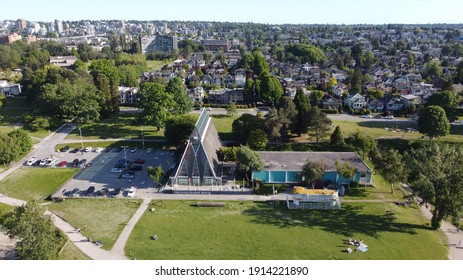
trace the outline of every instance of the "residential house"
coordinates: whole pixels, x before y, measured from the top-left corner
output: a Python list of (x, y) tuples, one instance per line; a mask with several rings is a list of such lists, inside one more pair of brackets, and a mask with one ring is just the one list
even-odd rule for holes
[(370, 111), (377, 112), (382, 112), (384, 109), (384, 101), (379, 99), (373, 99), (368, 103), (368, 107)]
[(328, 94), (325, 94), (325, 95), (321, 101), (324, 109), (334, 109), (339, 110), (339, 108), (342, 103), (342, 101)]
[(124, 87), (120, 86), (118, 87), (120, 99), (120, 104), (129, 105), (133, 105), (138, 103), (138, 98), (137, 93), (138, 95), (139, 88), (133, 87)]
[(244, 90), (242, 89), (221, 89), (217, 90), (209, 90), (208, 95), (208, 102), (211, 104), (226, 105), (230, 103), (230, 102), (234, 102), (236, 104), (243, 104), (244, 102)]
[(393, 112), (402, 110), (402, 109), (404, 106), (404, 102), (399, 98), (392, 98), (392, 99), (388, 101), (386, 107), (388, 111), (392, 111)]
[(21, 94), (21, 85), (19, 84), (11, 84), (9, 83), (5, 80), (0, 80), (0, 93), (2, 93), (7, 97), (12, 97), (17, 96)]
[(235, 83), (237, 87), (244, 87), (246, 82), (246, 77), (245, 75), (237, 74), (236, 73), (235, 79)]
[(203, 88), (201, 87), (196, 87), (192, 89), (188, 91), (188, 93), (190, 97), (193, 101), (194, 103), (198, 104), (202, 103), (205, 95), (205, 92)]
[(232, 75), (228, 74), (224, 77), (223, 82), (225, 87), (230, 87), (228, 88), (235, 86), (235, 79)]
[(231, 49), (231, 45), (230, 41), (226, 40), (202, 40), (201, 43), (207, 51), (215, 51), (222, 50), (223, 52), (227, 52)]
[(51, 56), (49, 60), (50, 64), (52, 64), (61, 67), (65, 67), (67, 68), (71, 66), (77, 61), (77, 57), (75, 56)]
[(366, 100), (364, 96), (358, 93), (351, 93), (344, 101), (344, 105), (345, 105), (355, 110), (358, 109), (364, 108), (367, 104)]

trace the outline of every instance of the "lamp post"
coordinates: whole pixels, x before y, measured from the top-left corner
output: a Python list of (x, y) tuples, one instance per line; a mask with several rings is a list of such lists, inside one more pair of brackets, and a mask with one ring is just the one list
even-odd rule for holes
[(81, 142), (81, 147), (83, 150), (83, 142), (81, 128), (79, 127), (80, 136)]
[(144, 133), (143, 129), (141, 129), (142, 143), (142, 149), (143, 151), (145, 147), (144, 142)]
[(129, 147), (127, 146), (121, 146), (124, 150), (124, 157), (125, 169), (129, 168), (127, 166), (127, 160), (126, 149)]

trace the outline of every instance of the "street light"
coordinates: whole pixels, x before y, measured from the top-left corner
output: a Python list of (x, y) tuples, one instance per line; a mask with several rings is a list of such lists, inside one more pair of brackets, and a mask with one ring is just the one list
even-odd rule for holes
[(142, 149), (143, 151), (145, 146), (144, 143), (144, 133), (143, 129), (141, 129), (142, 143)]
[(83, 150), (83, 142), (81, 128), (79, 127), (80, 136), (81, 140), (81, 147)]
[(128, 169), (127, 165), (127, 161), (126, 148), (128, 148), (128, 146), (121, 146), (124, 150), (124, 155), (125, 169)]

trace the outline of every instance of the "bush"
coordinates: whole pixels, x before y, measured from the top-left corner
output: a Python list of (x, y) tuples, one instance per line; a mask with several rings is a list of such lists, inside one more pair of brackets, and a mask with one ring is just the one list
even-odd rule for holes
[(359, 183), (355, 181), (351, 181), (349, 185), (351, 189), (352, 188), (357, 188), (361, 185)]
[(336, 109), (321, 109), (320, 111), (326, 114), (338, 114), (338, 110)]

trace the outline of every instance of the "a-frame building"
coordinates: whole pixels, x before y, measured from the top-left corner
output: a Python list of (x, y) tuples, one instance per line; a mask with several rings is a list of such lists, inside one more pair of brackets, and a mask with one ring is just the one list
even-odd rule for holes
[(218, 159), (217, 152), (222, 146), (218, 133), (210, 117), (204, 108), (188, 141), (184, 152), (180, 162), (174, 174), (170, 179), (171, 186), (222, 186), (222, 171), (221, 165)]

